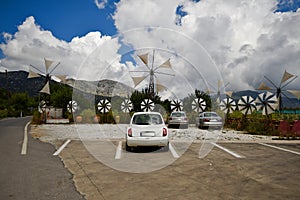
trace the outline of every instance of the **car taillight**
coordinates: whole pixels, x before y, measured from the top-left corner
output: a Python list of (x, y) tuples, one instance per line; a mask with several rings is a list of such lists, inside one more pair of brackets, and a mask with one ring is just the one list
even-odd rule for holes
[(172, 117), (170, 117), (169, 120), (172, 120)]
[(185, 120), (187, 120), (186, 116), (184, 119)]
[(163, 136), (167, 136), (167, 129), (165, 128), (163, 128)]
[(208, 119), (204, 119), (204, 122), (210, 122), (210, 120)]
[(132, 137), (132, 129), (130, 127), (127, 132), (128, 136), (131, 137)]

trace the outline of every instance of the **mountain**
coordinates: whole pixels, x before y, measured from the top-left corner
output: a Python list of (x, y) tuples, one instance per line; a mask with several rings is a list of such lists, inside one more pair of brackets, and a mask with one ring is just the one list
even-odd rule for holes
[[(0, 88), (9, 90), (11, 92), (27, 93), (31, 96), (38, 96), (39, 92), (43, 87), (45, 83), (45, 77), (32, 78), (28, 79), (28, 72), (22, 71), (13, 71), (11, 72), (0, 72)], [(95, 95), (111, 97), (117, 95), (126, 97), (134, 91), (134, 89), (122, 83), (115, 81), (106, 79), (98, 81), (90, 81), (69, 79), (65, 83), (77, 89), (86, 93), (90, 93)], [(300, 101), (296, 98), (292, 97), (286, 98), (288, 97), (283, 96), (283, 108), (300, 108)], [(238, 91), (233, 93), (232, 97), (236, 100), (240, 99), (243, 96), (251, 96), (254, 98), (256, 98), (260, 92), (251, 90), (246, 90), (242, 91)], [(51, 81), (50, 85), (53, 84), (61, 84), (54, 81)]]
[[(27, 78), (29, 72), (21, 71), (13, 71), (11, 72), (0, 72), (0, 88), (5, 89), (13, 93), (27, 93), (31, 96), (37, 96), (45, 84), (45, 78), (43, 77), (31, 78)], [(116, 81), (105, 79), (107, 80), (93, 81), (77, 80), (71, 79), (67, 79), (66, 84), (70, 85), (70, 86), (75, 88), (86, 93), (90, 93), (96, 95), (105, 96), (110, 97), (115, 95), (122, 96), (127, 96), (128, 93), (133, 93), (134, 89), (126, 85)], [(61, 84), (51, 80), (50, 85), (55, 84)]]

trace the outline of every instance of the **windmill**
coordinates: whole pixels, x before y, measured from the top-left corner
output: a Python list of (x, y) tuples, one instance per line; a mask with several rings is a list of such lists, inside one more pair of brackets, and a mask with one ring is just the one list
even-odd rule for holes
[(97, 105), (98, 109), (100, 113), (105, 113), (109, 112), (110, 108), (111, 110), (111, 105), (110, 101), (109, 101), (106, 99), (102, 99), (102, 101), (101, 99)]
[(219, 105), (221, 110), (228, 115), (228, 114), (233, 112), (236, 108), (236, 103), (234, 99), (232, 99), (228, 94), (225, 99), (224, 97), (223, 101), (222, 99)]
[(155, 106), (154, 103), (151, 99), (144, 99), (141, 104), (141, 108), (142, 110), (147, 112), (149, 111), (153, 111)]
[(237, 107), (239, 111), (243, 113), (245, 115), (251, 114), (252, 112), (256, 110), (256, 108), (255, 99), (253, 97), (249, 96), (243, 96), (239, 99)]
[(204, 99), (200, 98), (197, 98), (193, 100), (192, 105), (192, 109), (197, 112), (204, 112), (206, 108), (206, 101)]
[(183, 109), (183, 104), (181, 100), (177, 99), (175, 100), (173, 100), (170, 105), (171, 107), (171, 111), (182, 111)]
[[(44, 57), (45, 67), (45, 71), (43, 71), (36, 67), (32, 65), (29, 66), (31, 67), (38, 71), (38, 73), (34, 72), (29, 68), (29, 73), (27, 78), (32, 78), (41, 77), (41, 76), (45, 77), (45, 83), (43, 87), (40, 91), (40, 93), (45, 93), (49, 95), (50, 95), (50, 86), (49, 88), (50, 81), (53, 75), (52, 74), (53, 71), (57, 68), (60, 63), (61, 62), (54, 64), (53, 65), (54, 61), (48, 60), (45, 58)], [(61, 80), (65, 80), (65, 77), (67, 76), (58, 76)], [(53, 68), (50, 70), (51, 66)]]
[[(266, 76), (263, 77), (268, 80), (274, 87), (274, 89), (273, 89), (268, 86), (263, 82), (260, 85), (257, 89), (258, 90), (267, 90), (265, 91), (275, 90), (276, 92), (276, 96), (278, 100), (279, 112), (281, 112), (283, 107), (282, 100), (282, 95), (286, 96), (288, 98), (283, 92), (285, 87), (287, 87), (291, 82), (295, 80), (298, 76), (291, 74), (285, 70), (285, 71), (282, 77), (281, 81), (279, 85), (277, 85), (271, 80)], [(297, 93), (290, 92), (295, 95)]]
[[(145, 74), (146, 72), (146, 75), (142, 76), (131, 76), (132, 79), (135, 85), (135, 87), (137, 86), (143, 81), (149, 77), (149, 83), (148, 90), (149, 94), (153, 97), (157, 91), (158, 92), (165, 90), (166, 88), (165, 86), (161, 84), (158, 78), (159, 75), (171, 76), (175, 76), (176, 75), (167, 72), (162, 69), (172, 69), (170, 61), (170, 59), (167, 60), (160, 65), (156, 67), (154, 66), (155, 62), (154, 57), (155, 51), (153, 50), (152, 56), (152, 60), (149, 64), (149, 53), (143, 54), (138, 56), (142, 62), (143, 62), (147, 69), (143, 70), (135, 71), (129, 71), (132, 73), (141, 73)], [(156, 92), (155, 90), (156, 87)]]
[(67, 105), (67, 110), (69, 113), (73, 113), (78, 110), (79, 107), (78, 106), (77, 102), (73, 100), (71, 102), (70, 100), (68, 104)]
[[(210, 84), (209, 85), (214, 89), (212, 90), (211, 90), (207, 87), (206, 93), (210, 94), (214, 94), (216, 95), (216, 99), (219, 104), (221, 96), (221, 91), (225, 89), (230, 83), (229, 82), (222, 86), (222, 83), (224, 83), (220, 80), (218, 80), (217, 87), (218, 88), (216, 88)], [(226, 92), (224, 93), (230, 96), (232, 95), (232, 92)]]
[(121, 109), (124, 113), (128, 113), (132, 110), (133, 106), (133, 105), (130, 99), (125, 99), (121, 104)]
[(260, 94), (259, 94), (255, 102), (256, 102), (256, 107), (257, 105), (258, 110), (262, 109), (262, 114), (264, 115), (268, 115), (274, 112), (276, 108), (277, 108), (279, 103), (278, 104), (278, 99), (275, 94), (272, 93), (268, 91)]

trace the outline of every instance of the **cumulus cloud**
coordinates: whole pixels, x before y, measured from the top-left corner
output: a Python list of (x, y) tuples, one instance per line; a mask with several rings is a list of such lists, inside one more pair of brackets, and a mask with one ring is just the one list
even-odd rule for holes
[[(118, 79), (132, 85), (132, 80), (126, 79), (130, 76), (128, 71), (142, 65), (136, 54), (150, 52), (150, 57), (153, 49), (157, 49), (156, 59), (157, 65), (169, 58), (178, 79), (167, 79), (162, 80), (171, 89), (190, 84), (192, 89), (198, 88), (203, 89), (209, 85), (217, 86), (218, 79), (223, 79), (223, 83), (230, 82), (230, 90), (255, 89), (262, 81), (269, 82), (263, 78), (265, 74), (278, 85), (285, 69), (292, 74), (300, 75), (299, 67), (300, 61), (300, 9), (294, 12), (276, 12), (277, 0), (211, 0), (193, 1), (171, 0), (153, 0), (149, 1), (121, 0), (116, 5), (116, 10), (113, 16), (117, 30), (120, 34), (116, 37), (104, 36), (99, 32), (91, 32), (81, 37), (75, 37), (69, 42), (58, 39), (49, 30), (43, 30), (35, 21), (34, 17), (29, 17), (18, 27), (18, 31), (12, 35), (4, 32), (5, 43), (0, 44), (0, 48), (5, 56), (1, 61), (1, 65), (11, 70), (27, 70), (30, 64), (43, 68), (43, 58), (61, 62), (55, 73), (93, 80), (104, 78)], [(101, 9), (105, 7), (107, 1), (95, 0), (95, 4)], [(288, 87), (299, 89), (300, 77)]]
[[(53, 36), (51, 32), (43, 29), (35, 23), (34, 17), (29, 17), (18, 27), (18, 31), (13, 35), (6, 34), (6, 42), (0, 45), (1, 49), (6, 58), (1, 59), (1, 65), (10, 70), (23, 70), (28, 71), (30, 65), (35, 66), (42, 71), (45, 71), (44, 62), (44, 58), (61, 63), (53, 73), (55, 74), (66, 75), (77, 78), (93, 80), (98, 80), (98, 77), (103, 69), (107, 68), (110, 62), (117, 59), (118, 64), (120, 57), (117, 52), (119, 48), (118, 40), (114, 39), (109, 36), (104, 36), (99, 32), (91, 32), (81, 37), (75, 37), (69, 42), (60, 40)], [(114, 64), (115, 70), (118, 70), (121, 65)], [(90, 61), (85, 61), (89, 58)], [(30, 68), (34, 71), (36, 69)]]
[[(281, 13), (276, 11), (277, 0), (258, 0), (254, 1), (240, 0), (225, 0), (179, 1), (170, 0), (162, 1), (156, 0), (137, 3), (132, 0), (126, 1), (120, 1), (117, 5), (117, 9), (113, 17), (116, 26), (120, 32), (124, 32), (140, 27), (166, 27), (192, 38), (204, 48), (212, 58), (223, 78), (225, 82), (230, 82), (230, 86), (232, 90), (249, 89), (253, 89), (257, 87), (261, 81), (268, 82), (264, 78), (264, 74), (279, 84), (282, 75), (285, 69), (291, 73), (299, 75), (299, 67), (300, 35), (300, 11)], [(193, 47), (188, 47), (183, 41), (177, 40), (170, 35), (156, 34), (144, 28), (144, 32), (140, 32), (136, 35), (128, 34), (123, 39), (133, 46), (150, 45), (181, 52), (182, 55), (188, 54)], [(194, 63), (201, 63), (203, 58), (197, 54), (198, 49), (194, 49), (194, 56), (187, 56)], [(300, 83), (299, 78), (290, 85), (292, 87), (299, 87)], [(208, 81), (215, 82), (211, 77), (205, 77)], [(178, 10), (182, 13), (178, 17)], [(201, 71), (207, 69), (201, 67)]]

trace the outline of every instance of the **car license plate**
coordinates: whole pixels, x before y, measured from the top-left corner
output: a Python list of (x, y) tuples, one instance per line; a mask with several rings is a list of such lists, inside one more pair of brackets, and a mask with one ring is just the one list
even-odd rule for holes
[(152, 132), (148, 131), (143, 131), (145, 132), (140, 132), (140, 136), (143, 137), (154, 137), (155, 135), (155, 133), (151, 131)]

